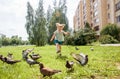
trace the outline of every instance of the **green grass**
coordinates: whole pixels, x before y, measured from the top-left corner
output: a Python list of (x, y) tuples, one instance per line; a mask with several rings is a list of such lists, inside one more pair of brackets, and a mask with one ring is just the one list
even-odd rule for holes
[[(115, 79), (120, 78), (120, 47), (114, 46), (116, 47), (110, 46), (79, 46), (77, 47), (81, 49), (79, 51), (75, 50), (74, 46), (62, 46), (62, 57), (59, 57), (57, 58), (55, 47), (56, 46), (46, 46), (42, 47), (30, 46), (6, 46), (8, 47), (4, 47), (0, 48), (0, 54), (4, 54), (2, 55), (6, 56), (8, 52), (14, 53), (13, 54), (14, 59), (22, 59), (22, 54), (21, 54), (23, 49), (30, 48), (34, 48), (34, 52), (38, 53), (43, 57), (38, 60), (38, 61), (44, 63), (45, 66), (51, 68), (55, 69), (59, 69), (62, 70), (62, 73), (57, 74), (53, 76), (52, 75), (52, 79), (91, 79), (91, 76), (95, 76), (95, 79)], [(0, 63), (0, 79), (44, 79), (41, 74), (39, 70), (39, 65), (35, 65), (31, 67), (24, 61), (22, 60), (23, 61), (14, 65), (10, 65), (2, 62), (1, 60)], [(70, 54), (72, 52), (79, 53), (81, 52), (85, 54), (88, 54), (89, 58), (88, 64), (83, 67), (84, 66), (81, 66), (72, 58)], [(70, 72), (67, 71), (65, 67), (65, 64), (66, 60), (72, 60), (76, 62), (74, 65), (74, 71)], [(94, 51), (91, 51), (90, 48), (93, 47), (94, 49)], [(44, 78), (47, 79), (49, 79), (49, 77)]]

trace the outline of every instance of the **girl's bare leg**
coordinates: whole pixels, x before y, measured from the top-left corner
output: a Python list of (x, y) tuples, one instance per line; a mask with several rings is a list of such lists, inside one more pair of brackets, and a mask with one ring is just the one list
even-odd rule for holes
[(61, 50), (61, 48), (59, 44), (57, 42), (56, 45), (56, 49), (58, 54)]
[(61, 45), (59, 45), (60, 53), (61, 51)]
[(58, 51), (58, 52), (61, 57), (61, 45), (58, 45), (59, 50)]
[(60, 50), (59, 49), (58, 43), (56, 43), (56, 51)]

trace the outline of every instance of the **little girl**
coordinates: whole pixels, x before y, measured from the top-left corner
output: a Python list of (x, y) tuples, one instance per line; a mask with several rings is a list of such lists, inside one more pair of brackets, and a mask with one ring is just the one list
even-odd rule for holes
[(61, 45), (63, 44), (64, 40), (64, 33), (65, 35), (70, 33), (63, 31), (63, 29), (65, 25), (65, 24), (56, 23), (57, 30), (55, 31), (50, 41), (52, 41), (54, 38), (54, 43), (56, 44), (56, 48), (57, 52), (55, 53), (59, 53), (60, 56), (61, 54)]

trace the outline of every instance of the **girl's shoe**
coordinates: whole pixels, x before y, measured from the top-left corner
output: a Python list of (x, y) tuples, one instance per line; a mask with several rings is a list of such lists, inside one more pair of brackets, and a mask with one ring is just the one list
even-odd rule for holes
[(59, 50), (55, 53), (60, 53), (62, 51)]
[(60, 56), (63, 54), (59, 53), (59, 57)]
[(60, 57), (61, 55), (61, 50), (58, 50), (57, 53)]

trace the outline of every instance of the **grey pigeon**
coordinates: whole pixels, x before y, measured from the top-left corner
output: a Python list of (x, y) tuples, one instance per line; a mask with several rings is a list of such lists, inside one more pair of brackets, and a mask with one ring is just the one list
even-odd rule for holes
[(27, 56), (26, 58), (26, 62), (31, 66), (32, 65), (38, 64), (40, 63), (32, 59), (29, 59)]
[(12, 64), (10, 65), (20, 62), (20, 60), (13, 60), (9, 59), (6, 57), (5, 58), (5, 62), (8, 64)]
[(73, 58), (77, 61), (83, 66), (87, 64), (88, 62), (88, 55), (86, 55), (82, 53), (78, 54), (73, 53), (71, 54)]

